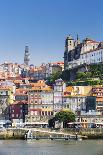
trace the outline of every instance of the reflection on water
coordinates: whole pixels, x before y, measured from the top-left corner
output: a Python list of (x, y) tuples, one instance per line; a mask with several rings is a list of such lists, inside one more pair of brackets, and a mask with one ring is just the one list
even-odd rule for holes
[(93, 140), (85, 141), (61, 141), (39, 140), (20, 141), (12, 141), (10, 140), (6, 141), (1, 140), (0, 143), (0, 155), (103, 155), (102, 149), (103, 147), (103, 141), (101, 140), (95, 141), (97, 140), (91, 141)]

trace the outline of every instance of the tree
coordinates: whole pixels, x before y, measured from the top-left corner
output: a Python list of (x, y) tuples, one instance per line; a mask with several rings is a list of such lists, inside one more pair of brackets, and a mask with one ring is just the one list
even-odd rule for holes
[(62, 80), (67, 81), (71, 80), (70, 79), (70, 71), (68, 70), (64, 70), (62, 73), (60, 78), (62, 78)]
[(88, 71), (88, 72), (85, 73), (85, 77), (87, 78), (91, 78), (92, 74), (92, 73)]
[(81, 80), (85, 79), (86, 75), (84, 72), (77, 72), (77, 76), (76, 74), (77, 79), (81, 79)]
[(54, 117), (50, 119), (49, 118), (48, 123), (50, 128), (55, 128), (55, 120), (56, 122), (55, 117)]
[(75, 115), (72, 111), (66, 110), (65, 111), (61, 111), (57, 113), (56, 112), (55, 119), (59, 121), (59, 122), (63, 122), (64, 126), (65, 127), (66, 127), (68, 122), (74, 122), (75, 120)]
[(56, 72), (49, 77), (47, 78), (46, 83), (47, 84), (52, 86), (55, 82), (55, 80), (59, 79), (61, 74), (61, 73), (62, 72), (58, 71)]

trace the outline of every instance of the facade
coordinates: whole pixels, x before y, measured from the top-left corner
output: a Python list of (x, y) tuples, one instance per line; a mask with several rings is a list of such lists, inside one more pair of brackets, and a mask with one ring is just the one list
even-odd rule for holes
[(98, 87), (93, 87), (92, 90), (93, 96), (96, 96), (96, 109), (97, 111), (102, 113), (103, 115), (103, 87), (101, 86), (96, 86)]
[(21, 72), (21, 68), (19, 64), (15, 63), (5, 62), (4, 63), (0, 65), (0, 78), (8, 79), (8, 78), (12, 77), (16, 77), (20, 76)]
[(79, 70), (83, 71), (87, 71), (85, 67), (84, 70), (83, 69), (83, 66), (87, 66), (91, 64), (93, 64), (102, 63), (103, 61), (103, 44), (102, 42), (98, 42), (93, 40), (89, 38), (84, 39), (80, 44), (80, 42), (78, 38), (78, 36), (76, 41), (74, 41), (74, 39), (69, 35), (66, 39), (65, 43), (64, 60), (64, 67), (65, 71), (66, 69), (70, 70), (70, 80), (76, 79), (75, 78), (75, 73)]
[(9, 106), (9, 118), (15, 126), (17, 123), (21, 123), (25, 122), (25, 118), (27, 114), (28, 116), (28, 104), (24, 104), (23, 102), (18, 102), (18, 104), (13, 104)]
[(80, 115), (84, 113), (87, 113), (89, 111), (95, 111), (96, 109), (96, 97), (94, 96), (92, 96), (92, 87), (90, 86), (70, 86), (65, 88), (67, 89), (64, 91), (63, 100), (63, 107), (64, 109), (68, 109), (74, 112), (75, 114)]
[(98, 126), (98, 127), (102, 125), (103, 125), (103, 116), (101, 115), (99, 114), (101, 113), (95, 112), (89, 112), (83, 115), (78, 116), (77, 119), (78, 125), (80, 123), (81, 124), (83, 128), (92, 128), (96, 126)]
[(46, 77), (46, 78), (51, 76), (51, 75), (56, 73), (59, 72), (61, 73), (64, 69), (64, 63), (60, 62), (55, 62), (57, 63), (50, 63), (46, 64), (46, 75), (45, 73)]
[(0, 117), (7, 118), (8, 118), (9, 111), (8, 110), (8, 106), (13, 103), (13, 98), (14, 100), (13, 93), (10, 88), (6, 87), (1, 87), (0, 90)]
[(32, 89), (29, 90), (28, 95), (28, 114), (27, 121), (33, 122), (40, 121), (47, 121), (49, 117), (53, 115), (53, 92), (51, 88), (44, 83), (44, 81), (40, 81), (37, 83), (32, 84), (33, 88), (32, 86)]
[(62, 79), (58, 79), (57, 81), (56, 79), (54, 86), (53, 96), (54, 100), (53, 98), (54, 102), (54, 109), (55, 113), (61, 110), (62, 108), (63, 110), (63, 93), (66, 87), (66, 86)]
[(31, 64), (30, 66), (30, 70), (29, 70), (28, 74), (30, 78), (35, 78), (37, 80), (41, 80), (45, 79), (46, 75), (46, 66), (43, 62), (43, 64), (39, 66), (35, 66)]
[[(22, 122), (39, 124), (39, 123), (47, 125), (49, 119), (54, 117), (56, 113), (62, 110), (70, 110), (74, 112), (77, 116), (77, 121), (81, 121), (85, 127), (87, 123), (89, 124), (92, 122), (98, 123), (102, 123), (103, 111), (103, 86), (70, 86), (66, 87), (65, 82), (61, 79), (56, 80), (52, 88), (47, 85), (46, 84), (44, 79), (57, 71), (63, 70), (63, 63), (59, 62), (47, 64), (43, 64), (35, 68), (34, 65), (27, 66), (24, 64), (20, 65), (11, 63), (4, 62), (6, 63), (0, 65), (0, 119), (10, 119), (14, 123), (22, 123)], [(80, 44), (79, 38), (75, 41), (69, 36), (66, 41), (65, 54), (68, 57), (65, 61), (65, 67), (69, 67), (68, 69), (76, 68), (81, 65), (85, 64), (89, 64), (102, 62), (102, 44), (87, 38)], [(69, 68), (71, 64), (72, 68)]]

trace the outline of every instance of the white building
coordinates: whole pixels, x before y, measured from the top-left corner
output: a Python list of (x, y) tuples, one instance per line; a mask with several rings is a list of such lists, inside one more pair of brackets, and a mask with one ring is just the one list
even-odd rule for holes
[(69, 40), (67, 36), (68, 45), (67, 43), (65, 46), (64, 59), (65, 69), (71, 69), (79, 66), (85, 64), (90, 65), (88, 64), (93, 64), (103, 62), (103, 44), (101, 42), (97, 42), (91, 39), (87, 38), (82, 41), (82, 43), (79, 42), (79, 43), (75, 45), (75, 44), (74, 40), (70, 37), (69, 36)]

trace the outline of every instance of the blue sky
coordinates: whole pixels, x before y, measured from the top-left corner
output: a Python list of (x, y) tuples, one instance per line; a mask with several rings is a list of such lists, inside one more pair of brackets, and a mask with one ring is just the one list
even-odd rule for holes
[(14, 62), (23, 63), (24, 49), (25, 45), (29, 45), (31, 59), (30, 63), (37, 65), (41, 64), (43, 62), (47, 63), (48, 62), (59, 61), (63, 60), (64, 46), (65, 37), (71, 34), (75, 39), (77, 32), (82, 40), (85, 37), (89, 37), (95, 39), (99, 41), (103, 41), (103, 0), (0, 0), (0, 63), (7, 61)]

